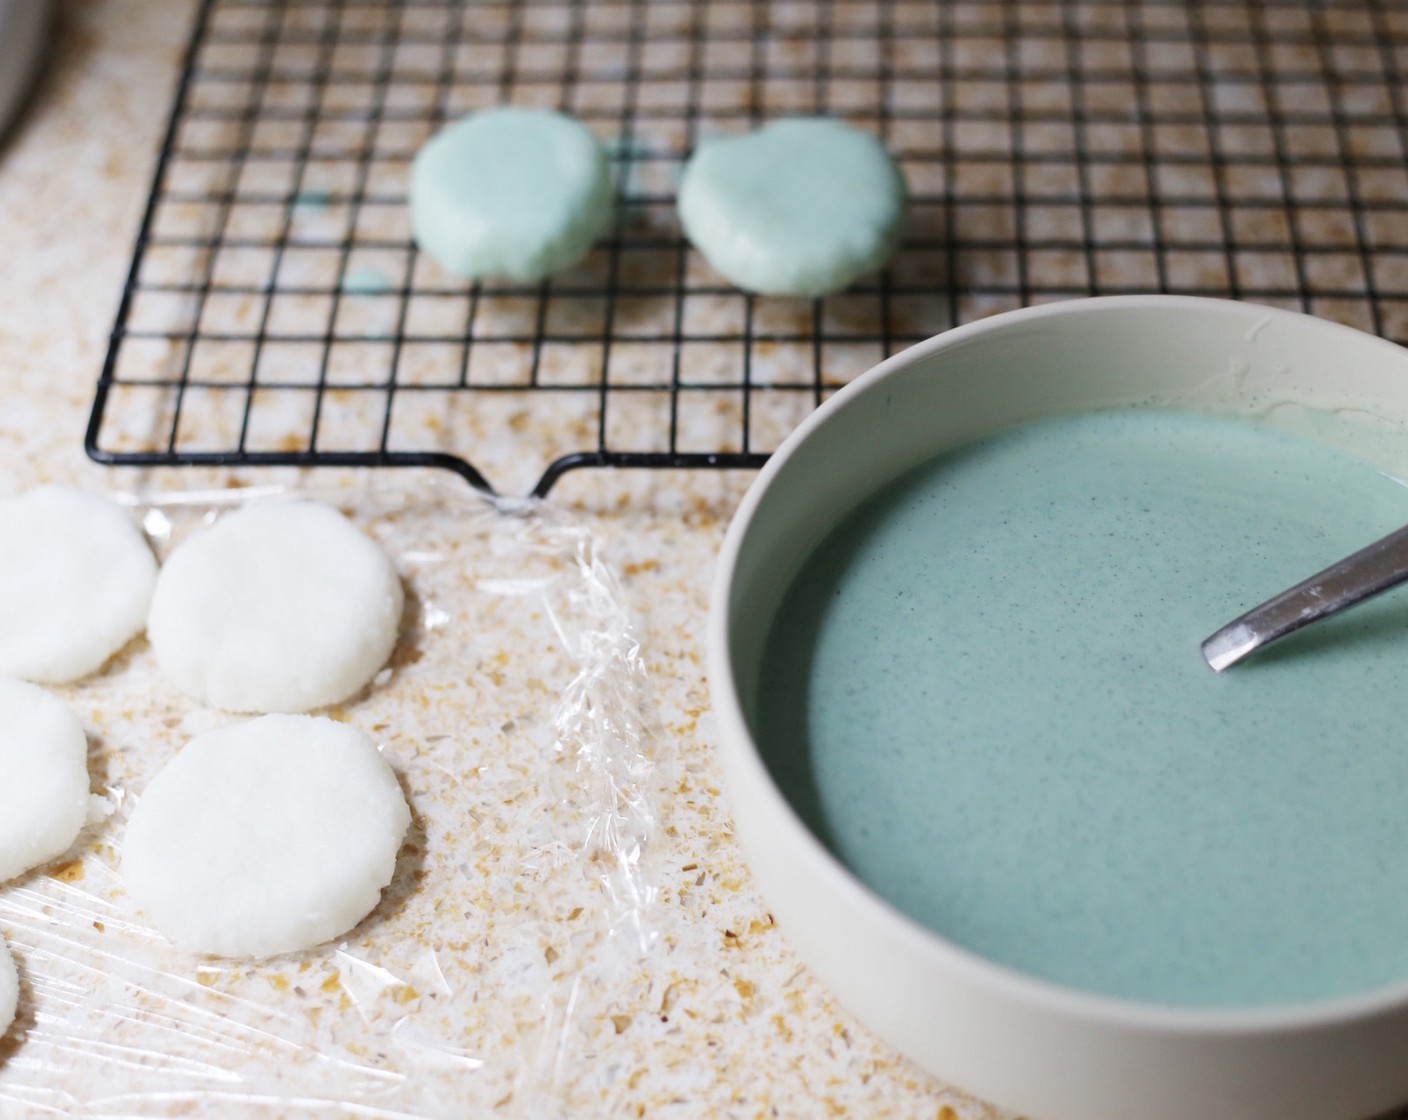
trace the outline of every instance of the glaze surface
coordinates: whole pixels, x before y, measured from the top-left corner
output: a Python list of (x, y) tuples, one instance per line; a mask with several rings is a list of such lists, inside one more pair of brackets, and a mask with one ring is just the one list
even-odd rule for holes
[(1242, 422), (1154, 410), (1063, 417), (1011, 430), (942, 456), (893, 484), (831, 534), (807, 563), (776, 618), (766, 654), (757, 729), (775, 776), (813, 828), (854, 872), (891, 903), (965, 947), (1022, 971), (1099, 993), (1182, 1006), (1267, 1006), (1366, 992), (1408, 975), (1408, 826), (1399, 795), (1408, 780), (1400, 681), (1408, 645), (1408, 603), (1393, 594), (1296, 636), (1220, 678), (1201, 661), (1197, 643), (1220, 621), (1408, 519), (1408, 490), (1347, 455)]

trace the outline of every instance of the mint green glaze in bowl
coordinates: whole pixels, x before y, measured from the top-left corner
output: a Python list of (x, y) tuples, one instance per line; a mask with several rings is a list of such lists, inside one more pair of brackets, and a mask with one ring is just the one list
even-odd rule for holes
[[(1408, 960), (1374, 984), (1372, 969), (1337, 987), (1328, 981), (1261, 990), (1230, 973), (1224, 1000), (1214, 970), (1185, 1002), (1162, 989), (1067, 983), (1009, 961), (933, 921), (920, 922), (890, 883), (828, 834), (795, 786), (778, 780), (776, 731), (761, 715), (771, 624), (813, 549), (850, 513), (874, 508), (886, 484), (939, 454), (1017, 425), (1061, 415), (1147, 407), (1255, 419), (1270, 429), (1347, 451), (1396, 479), (1408, 476), (1408, 352), (1377, 338), (1304, 316), (1250, 305), (1175, 297), (1117, 297), (1049, 305), (982, 320), (922, 343), (864, 375), (808, 419), (774, 456), (741, 507), (723, 548), (711, 622), (710, 674), (724, 765), (740, 839), (780, 925), (806, 961), (862, 1021), (932, 1072), (1010, 1109), (1051, 1119), (1365, 1116), (1408, 1101)], [(858, 740), (843, 781), (859, 789), (882, 767), (866, 762), (877, 741), (860, 726), (844, 731)], [(1295, 773), (1267, 774), (1268, 817), (1300, 795)], [(1232, 780), (1206, 783), (1205, 798), (1232, 801), (1241, 758), (1234, 752), (1219, 761)], [(1365, 469), (1384, 492), (1379, 518), (1396, 517), (1397, 489)], [(1377, 722), (1372, 697), (1358, 714), (1367, 728), (1382, 730), (1395, 709), (1388, 704)], [(1208, 729), (1189, 730), (1189, 767)], [(1392, 816), (1396, 790), (1384, 788), (1378, 808)], [(1225, 490), (1256, 466), (1254, 447)], [(983, 809), (1003, 831), (1001, 799)], [(1134, 845), (1111, 824), (1109, 848)], [(1253, 772), (1252, 795), (1235, 813), (1257, 813)], [(1314, 952), (1316, 942), (1285, 938), (1299, 952)], [(1290, 952), (1276, 943), (1273, 922), (1266, 953)], [(1102, 953), (1122, 957), (1117, 934)], [(1273, 749), (1255, 766), (1281, 764)], [(1180, 774), (1172, 772), (1168, 796), (1177, 796)], [(1218, 602), (1205, 628), (1222, 623)], [(857, 656), (857, 673), (878, 662)], [(1396, 766), (1389, 738), (1384, 759)], [(943, 845), (924, 859), (943, 860)], [(1270, 575), (1266, 595), (1282, 586)]]

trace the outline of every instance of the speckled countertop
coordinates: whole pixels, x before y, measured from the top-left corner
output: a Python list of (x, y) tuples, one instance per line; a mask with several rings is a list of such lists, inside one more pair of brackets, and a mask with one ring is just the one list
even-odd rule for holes
[[(0, 494), (56, 480), (122, 496), (162, 552), (220, 506), (259, 498), (265, 486), (315, 490), (344, 508), (394, 555), (410, 593), (401, 642), (387, 673), (333, 714), (374, 734), (401, 777), (416, 818), (383, 905), (339, 943), (293, 957), (251, 964), (184, 957), (147, 929), (121, 890), (122, 822), (147, 780), (188, 737), (225, 719), (176, 695), (139, 639), (94, 677), (62, 690), (88, 727), (97, 812), (68, 857), (0, 888), (0, 929), (21, 967), (20, 1019), (0, 1042), (0, 1116), (853, 1116), (974, 1119), (994, 1112), (918, 1071), (850, 1018), (797, 960), (754, 887), (736, 844), (713, 750), (702, 637), (715, 555), (749, 472), (571, 472), (536, 515), (503, 517), (448, 474), (104, 469), (84, 458), (82, 438), (172, 98), (193, 6), (164, 0), (72, 0), (62, 6), (52, 59), (19, 126), (0, 146)], [(318, 71), (314, 9), (335, 10), (353, 33), (333, 65), (412, 75), (371, 143), (367, 112), (378, 83), (332, 83), (313, 141), (368, 161), (370, 264), (408, 268), (399, 182), (434, 102), (454, 113), (500, 101), (571, 106), (630, 162), (619, 244), (577, 276), (665, 286), (666, 299), (618, 299), (616, 328), (649, 334), (653, 345), (612, 350), (610, 374), (638, 389), (668, 369), (737, 433), (740, 368), (762, 388), (748, 416), (756, 450), (774, 442), (813, 403), (899, 345), (1002, 308), (1077, 295), (1156, 290), (1235, 297), (1305, 310), (1408, 341), (1408, 182), (1402, 77), (1408, 16), (1401, 5), (1130, 2), (855, 0), (824, 6), (788, 1), (533, 3), (471, 5), (482, 35), (464, 57), (443, 48), (435, 4), (392, 6), (420, 38), (403, 54), (385, 49), (385, 4), (296, 5), (285, 22), (302, 36), (277, 65)], [(886, 275), (827, 302), (745, 300), (678, 245), (670, 180), (697, 135), (784, 114), (825, 111), (881, 133), (909, 179), (914, 214), (906, 241)], [(417, 273), (416, 329), (430, 335), (476, 330), (474, 379), (521, 378), (533, 315), (568, 342), (533, 350), (533, 373), (558, 390), (544, 411), (489, 393), (448, 423), (445, 337), (402, 354), (409, 446), (436, 448), (467, 433), (498, 470), (555, 422), (586, 432), (609, 341), (600, 290), (474, 303), (442, 277)], [(173, 251), (148, 258), (154, 287), (214, 228), (258, 239), (274, 199), (346, 191), (337, 154), (319, 164), (329, 182), (250, 178), (216, 183), (204, 155), (240, 136), (240, 97), (263, 95), (282, 113), (257, 139), (276, 147), (316, 123), (295, 82), (248, 80), (252, 44), (277, 40), (259, 3), (234, 0), (208, 61), (229, 101), (206, 103), (164, 221)], [(240, 291), (204, 306), (202, 325), (241, 331), (267, 297), (270, 334), (376, 337), (375, 296), (338, 298), (272, 266), (258, 247), (217, 262)], [(187, 398), (177, 443), (228, 421), (194, 404), (257, 396), (234, 350), (202, 355), (205, 388)], [(643, 392), (611, 415), (646, 451), (697, 437)], [(192, 322), (180, 299), (154, 300), (138, 368), (166, 368)], [(114, 417), (116, 445), (152, 436), (139, 385), (136, 412)], [(337, 203), (296, 220), (353, 221)], [(239, 214), (212, 198), (257, 195)], [(504, 27), (533, 32), (509, 52)]]
[[(118, 809), (86, 830), (70, 858), (0, 889), (0, 925), (22, 969), (21, 1016), (0, 1047), (0, 1116), (337, 1115), (385, 1115), (980, 1116), (987, 1112), (914, 1069), (851, 1020), (796, 960), (753, 887), (735, 844), (710, 740), (701, 641), (713, 556), (750, 475), (675, 472), (633, 476), (569, 475), (553, 499), (599, 538), (640, 641), (646, 682), (641, 704), (651, 727), (635, 791), (653, 817), (641, 872), (648, 951), (619, 921), (573, 831), (584, 823), (552, 797), (582, 776), (553, 745), (553, 715), (575, 670), (534, 597), (496, 592), (495, 578), (523, 576), (523, 547), (550, 569), (571, 570), (576, 528), (547, 525), (538, 544), (520, 544), (458, 484), (415, 474), (371, 481), (359, 475), (316, 476), (396, 554), (416, 603), (390, 678), (335, 714), (376, 734), (405, 780), (418, 820), (384, 906), (342, 943), (292, 959), (245, 965), (189, 959), (166, 948), (127, 906), (115, 873), (124, 801), (188, 735), (224, 718), (186, 702), (156, 674), (148, 646), (138, 640), (99, 675), (64, 690), (90, 731), (94, 788)], [(9, 493), (47, 480), (145, 496), (301, 478), (292, 474), (146, 473), (97, 467), (83, 456), (82, 435), (188, 29), (189, 6), (155, 0), (65, 5), (51, 62), (18, 129), (0, 145), (0, 488)], [(146, 517), (159, 545), (207, 506), (195, 499)]]

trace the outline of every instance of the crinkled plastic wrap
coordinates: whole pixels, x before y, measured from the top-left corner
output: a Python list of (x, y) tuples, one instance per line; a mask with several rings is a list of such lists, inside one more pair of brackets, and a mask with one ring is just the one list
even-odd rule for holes
[[(120, 849), (129, 810), (161, 765), (195, 733), (240, 717), (200, 707), (163, 680), (145, 641), (134, 642), (95, 677), (61, 690), (88, 727), (94, 812), (67, 857), (0, 887), (0, 927), (22, 972), (20, 1017), (0, 1044), (0, 1115), (157, 1116), (229, 1111), (287, 1116), (568, 1116), (611, 1111), (614, 1072), (593, 1057), (645, 983), (655, 938), (650, 860), (653, 773), (643, 716), (644, 670), (630, 615), (590, 528), (541, 503), (492, 504), (455, 481), (374, 479), (340, 490), (298, 493), (334, 503), (388, 550), (407, 585), (407, 611), (394, 660), (363, 693), (329, 713), (372, 734), (400, 777), (414, 816), (394, 879), (374, 913), (341, 940), (304, 953), (258, 961), (209, 959), (179, 952), (148, 926), (122, 890)], [(128, 498), (159, 555), (233, 505), (288, 497), (275, 487)]]

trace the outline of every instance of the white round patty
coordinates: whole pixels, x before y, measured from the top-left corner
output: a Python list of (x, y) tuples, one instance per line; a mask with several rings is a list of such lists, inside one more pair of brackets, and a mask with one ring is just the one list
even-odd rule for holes
[(146, 788), (132, 813), (124, 839), (122, 870), (128, 892), (157, 929), (185, 950), (221, 956), (262, 957), (309, 948), (348, 931), (376, 906), (382, 889), (391, 881), (410, 813), (394, 773), (368, 735), (324, 717), (268, 715), (194, 737)]
[(75, 680), (97, 669), (143, 628), (158, 566), (140, 529), (123, 510), (107, 498), (60, 486), (43, 486), (19, 496), (0, 500), (0, 674), (49, 684)]
[(770, 295), (819, 296), (842, 290), (861, 276), (882, 266), (897, 246), (906, 210), (905, 181), (881, 143), (867, 132), (825, 117), (777, 121), (747, 135), (712, 138), (702, 142), (683, 170), (678, 193), (678, 213), (686, 236), (720, 274), (743, 290)]
[(4, 1035), (15, 1018), (18, 1000), (18, 976), (15, 964), (8, 948), (0, 938), (0, 1036)]
[(376, 674), (394, 649), (403, 606), (403, 589), (394, 567), (382, 549), (335, 510), (319, 503), (299, 501), (252, 505), (227, 516), (175, 549), (161, 569), (146, 626), (159, 666), (187, 694), (214, 707), (241, 712), (302, 712), (336, 703), (354, 694)]
[(0, 677), (0, 883), (63, 854), (73, 843), (86, 820), (89, 798), (86, 735), (79, 720), (66, 703), (36, 685)]

